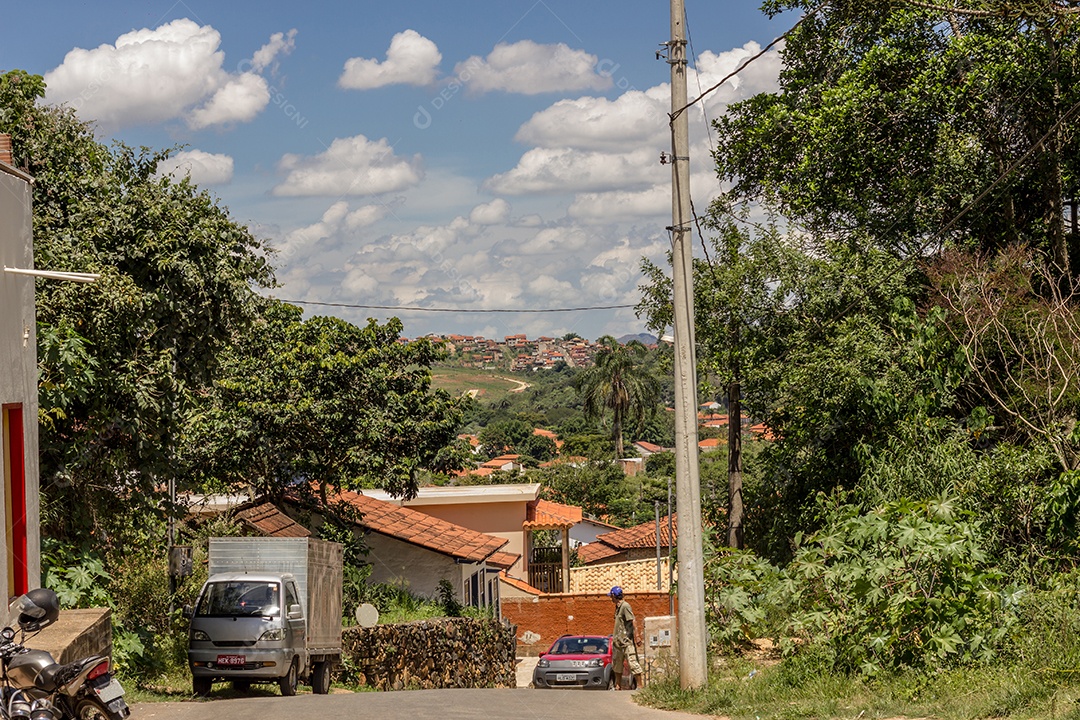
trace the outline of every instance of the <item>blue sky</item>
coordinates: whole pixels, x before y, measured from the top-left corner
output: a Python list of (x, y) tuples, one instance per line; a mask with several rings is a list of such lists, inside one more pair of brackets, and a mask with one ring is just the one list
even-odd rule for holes
[[(657, 161), (668, 148), (669, 66), (654, 55), (670, 33), (668, 4), (661, 0), (608, 3), (555, 0), (374, 3), (370, 2), (185, 2), (26, 2), (8, 10), (9, 31), (0, 49), (0, 70), (19, 68), (47, 77), (49, 102), (69, 104), (97, 127), (100, 138), (153, 147), (186, 146), (167, 171), (189, 175), (276, 250), (279, 286), (271, 294), (292, 301), (470, 310), (469, 314), (306, 306), (309, 313), (338, 315), (354, 322), (400, 316), (409, 338), (436, 331), (500, 337), (524, 331), (531, 337), (576, 332), (589, 339), (644, 330), (631, 309), (551, 313), (490, 313), (489, 311), (635, 304), (639, 295), (641, 257), (663, 263), (670, 217), (670, 169)], [(753, 2), (688, 2), (687, 12), (692, 51), (691, 96), (713, 84), (790, 26), (794, 18), (767, 19)], [(780, 59), (773, 51), (709, 98), (704, 111), (713, 119), (732, 101), (775, 88)], [(709, 161), (710, 140), (700, 111), (691, 120), (694, 207), (703, 209), (718, 189)]]

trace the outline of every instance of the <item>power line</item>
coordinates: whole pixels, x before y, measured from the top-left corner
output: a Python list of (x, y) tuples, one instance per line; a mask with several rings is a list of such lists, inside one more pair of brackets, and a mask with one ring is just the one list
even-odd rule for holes
[(636, 304), (618, 304), (614, 305), (532, 309), (473, 309), (432, 307), (398, 306), (367, 304), (337, 303), (313, 301), (292, 300), (277, 298), (271, 298), (290, 304), (332, 307), (356, 309), (369, 309), (416, 312), (466, 313), (475, 314), (498, 313), (552, 313), (594, 311), (635, 308)]

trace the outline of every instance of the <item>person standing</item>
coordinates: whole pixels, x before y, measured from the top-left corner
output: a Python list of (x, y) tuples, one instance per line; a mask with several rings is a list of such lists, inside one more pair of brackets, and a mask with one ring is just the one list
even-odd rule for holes
[(621, 690), (624, 661), (628, 664), (636, 687), (643, 687), (642, 669), (638, 659), (635, 629), (635, 618), (629, 603), (623, 598), (623, 589), (619, 586), (615, 586), (610, 589), (609, 595), (615, 604), (615, 609), (613, 637), (613, 672), (616, 678), (616, 687)]

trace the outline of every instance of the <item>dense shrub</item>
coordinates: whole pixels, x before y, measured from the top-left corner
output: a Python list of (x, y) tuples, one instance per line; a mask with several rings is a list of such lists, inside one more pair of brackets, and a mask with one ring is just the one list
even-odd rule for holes
[(981, 545), (979, 524), (956, 508), (954, 499), (944, 497), (926, 501), (897, 500), (862, 515), (856, 506), (837, 504), (830, 508), (823, 528), (802, 542), (786, 571), (783, 586), (794, 607), (791, 623), (792, 635), (809, 644), (826, 641), (833, 648), (835, 669), (875, 675), (887, 668), (928, 667), (992, 659), (1002, 646), (1016, 618), (1016, 591), (1006, 590), (1004, 576), (989, 567)]

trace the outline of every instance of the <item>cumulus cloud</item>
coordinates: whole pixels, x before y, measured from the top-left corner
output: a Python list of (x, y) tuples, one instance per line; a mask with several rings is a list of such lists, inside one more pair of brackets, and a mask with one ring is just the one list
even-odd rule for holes
[(515, 195), (613, 190), (623, 188), (647, 187), (656, 182), (659, 168), (656, 155), (652, 149), (642, 148), (623, 153), (588, 152), (566, 148), (536, 148), (526, 152), (512, 170), (492, 177), (485, 184), (485, 188), (501, 194)]
[(48, 101), (72, 105), (83, 119), (96, 121), (108, 128), (160, 122), (185, 116), (193, 128), (201, 128), (211, 124), (251, 120), (270, 101), (265, 82), (258, 74), (278, 53), (290, 50), (295, 30), (286, 36), (278, 33), (256, 55), (246, 72), (230, 73), (223, 69), (225, 55), (220, 49), (222, 35), (211, 26), (199, 24), (189, 19), (178, 19), (153, 29), (144, 28), (121, 35), (113, 44), (103, 44), (93, 49), (76, 48), (67, 53), (62, 64), (45, 75)]
[(652, 216), (660, 216), (671, 211), (671, 191), (670, 184), (665, 185), (655, 185), (645, 190), (637, 191), (613, 191), (602, 193), (583, 193), (576, 196), (568, 209), (568, 215), (575, 219), (587, 222), (603, 221), (608, 222)]
[(353, 137), (335, 139), (324, 153), (311, 157), (289, 154), (284, 155), (278, 165), (279, 170), (287, 174), (285, 180), (273, 189), (273, 194), (279, 196), (314, 196), (373, 195), (403, 190), (418, 183), (424, 177), (419, 155), (406, 159), (396, 156), (387, 139), (372, 141), (361, 134)]
[(203, 106), (194, 110), (187, 119), (187, 125), (193, 129), (200, 129), (210, 126), (234, 122), (249, 122), (269, 103), (269, 91), (267, 81), (259, 75), (252, 73), (245, 73), (230, 80), (214, 94), (212, 98)]
[(359, 57), (347, 59), (338, 82), (342, 88), (363, 90), (398, 84), (404, 84), (421, 86), (433, 83), (442, 57), (435, 43), (413, 30), (409, 29), (395, 35), (392, 39), (384, 61)]
[(473, 56), (455, 66), (454, 75), (464, 81), (471, 92), (480, 93), (498, 91), (530, 95), (553, 92), (582, 91), (604, 91), (612, 86), (611, 76), (597, 71), (598, 58), (581, 50), (572, 49), (564, 44), (540, 44), (526, 39), (513, 44), (499, 43), (486, 58)]
[(602, 97), (586, 97), (562, 100), (535, 114), (518, 130), (514, 140), (536, 147), (602, 150), (619, 152), (638, 144), (661, 142), (670, 137), (668, 113), (671, 103), (665, 88), (646, 91), (628, 91), (612, 101)]
[(232, 180), (234, 169), (234, 162), (232, 157), (224, 154), (213, 154), (200, 150), (194, 149), (179, 152), (158, 165), (158, 175), (170, 175), (178, 179), (188, 176), (192, 182), (198, 185), (214, 185), (227, 183)]
[(491, 202), (475, 206), (470, 213), (469, 219), (471, 223), (479, 225), (493, 225), (505, 223), (508, 220), (510, 211), (510, 204), (505, 200), (501, 198), (497, 198)]

